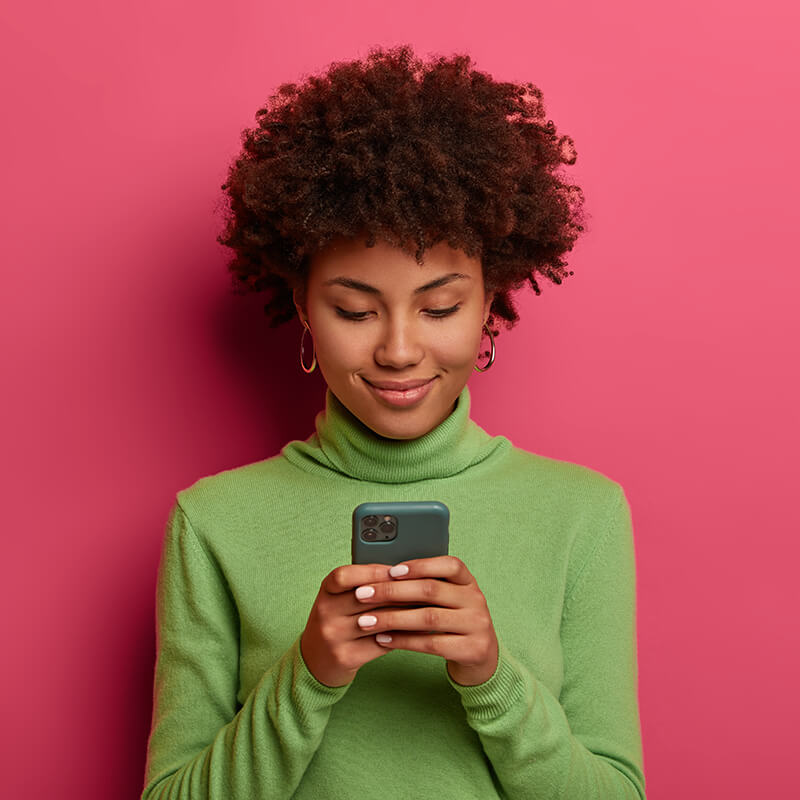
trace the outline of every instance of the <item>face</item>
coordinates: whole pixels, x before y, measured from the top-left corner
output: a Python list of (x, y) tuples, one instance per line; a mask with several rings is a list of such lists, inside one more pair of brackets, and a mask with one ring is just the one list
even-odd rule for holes
[(313, 337), (318, 364), (331, 391), (351, 412), (378, 435), (395, 439), (410, 439), (425, 435), (449, 415), (475, 364), (492, 297), (485, 294), (480, 261), (442, 242), (425, 251), (423, 266), (418, 264), (412, 256), (379, 239), (370, 249), (359, 238), (334, 241), (312, 258), (305, 292), (294, 296), (300, 318), (308, 321)]

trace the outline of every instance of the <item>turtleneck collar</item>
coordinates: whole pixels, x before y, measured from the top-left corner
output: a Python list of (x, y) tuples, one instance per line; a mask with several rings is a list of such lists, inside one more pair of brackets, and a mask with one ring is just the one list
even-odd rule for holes
[(366, 426), (345, 407), (331, 391), (327, 389), (325, 410), (316, 416), (316, 433), (304, 442), (294, 441), (284, 447), (281, 454), (301, 468), (316, 470), (320, 467), (342, 473), (352, 478), (377, 483), (403, 483), (446, 477), (456, 474), (484, 460), (500, 447), (511, 446), (505, 437), (492, 437), (469, 417), (470, 403), (469, 389), (465, 386), (452, 413), (435, 428), (421, 437), (409, 440), (397, 440), (381, 437)]

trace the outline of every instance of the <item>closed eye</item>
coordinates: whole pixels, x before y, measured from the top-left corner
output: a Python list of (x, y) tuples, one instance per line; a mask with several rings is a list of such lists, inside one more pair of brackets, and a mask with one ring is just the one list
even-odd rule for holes
[[(461, 306), (461, 302), (450, 307), (431, 309), (423, 309), (423, 312), (430, 317), (436, 319), (444, 318), (458, 311)], [(335, 306), (336, 313), (343, 318), (354, 321), (366, 320), (372, 312), (368, 311), (349, 311), (338, 306)]]
[(349, 311), (337, 306), (335, 308), (337, 314), (343, 318), (356, 321), (365, 319), (369, 316), (370, 312), (366, 311), (359, 312)]
[(440, 318), (448, 316), (456, 312), (462, 304), (458, 303), (453, 306), (447, 308), (431, 309), (424, 309), (425, 313), (434, 318)]

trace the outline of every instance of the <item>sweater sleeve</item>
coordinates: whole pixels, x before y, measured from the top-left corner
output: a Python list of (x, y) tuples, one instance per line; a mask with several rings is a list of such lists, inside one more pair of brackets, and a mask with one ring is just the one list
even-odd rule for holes
[(605, 530), (597, 530), (598, 545), (569, 590), (562, 613), (561, 635), (564, 669), (562, 689), (558, 698), (507, 650), (501, 640), (497, 670), (485, 683), (465, 687), (447, 679), (459, 693), (470, 726), (475, 730), (509, 800), (576, 798), (587, 800), (645, 800), (645, 786), (638, 702), (635, 557), (629, 504), (620, 485), (613, 501)]
[(157, 648), (153, 696), (154, 702), (142, 800), (161, 798), (192, 800), (227, 800), (232, 797), (288, 798), (293, 794), (321, 740), (332, 708), (350, 686), (328, 687), (316, 680), (303, 662), (298, 638), (263, 675), (240, 709), (237, 702), (239, 660), (238, 613), (222, 573), (196, 535), (179, 501), (170, 512), (158, 572), (156, 596), (156, 622)]

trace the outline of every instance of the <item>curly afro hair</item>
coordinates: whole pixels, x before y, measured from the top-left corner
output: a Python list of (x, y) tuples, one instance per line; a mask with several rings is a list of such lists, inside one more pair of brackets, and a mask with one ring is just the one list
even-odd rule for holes
[(546, 120), (541, 91), (531, 83), (500, 82), (473, 68), (468, 54), (420, 60), (408, 44), (392, 48), (373, 47), (364, 61), (333, 62), (323, 75), (307, 77), (302, 84), (283, 83), (256, 114), (257, 125), (242, 132), (242, 153), (232, 162), (222, 189), (227, 193), (226, 226), (217, 241), (235, 252), (229, 267), (236, 293), (269, 292), (264, 310), (274, 326), (295, 316), (291, 287), (304, 285), (311, 256), (336, 237), (364, 237), (368, 247), (379, 237), (413, 255), (422, 265), (425, 250), (440, 241), (481, 259), (486, 289), (495, 293), (491, 311), (492, 325), (502, 320), (509, 328), (519, 319), (510, 294), (528, 282), (539, 296), (538, 275), (558, 284), (570, 274), (564, 257), (584, 227), (583, 192), (561, 175), (561, 164), (573, 165), (577, 156), (571, 137), (557, 134), (553, 121)]

